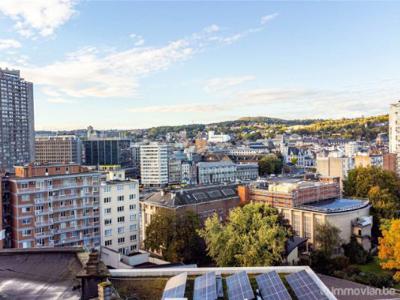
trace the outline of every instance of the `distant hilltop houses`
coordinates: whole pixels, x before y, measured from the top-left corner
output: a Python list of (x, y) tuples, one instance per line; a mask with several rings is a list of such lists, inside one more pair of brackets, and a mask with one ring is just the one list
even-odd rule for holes
[[(14, 283), (26, 270), (19, 260), (34, 268), (38, 267), (39, 277), (23, 279), (39, 289), (42, 281), (48, 283), (61, 278), (70, 292), (73, 284), (61, 271), (66, 270), (81, 281), (80, 291), (70, 297), (110, 299), (104, 296), (114, 291), (109, 286), (123, 287), (130, 279), (155, 281), (154, 276), (166, 276), (162, 299), (173, 288), (181, 295), (189, 280), (194, 281), (194, 294), (198, 293), (198, 286), (208, 281), (224, 299), (232, 299), (238, 290), (234, 280), (256, 280), (262, 292), (254, 291), (249, 283), (248, 294), (263, 293), (263, 285), (279, 277), (278, 273), (285, 274), (285, 286), (281, 281), (282, 294), (301, 296), (295, 280), (307, 280), (311, 292), (325, 295), (319, 299), (336, 299), (318, 275), (305, 263), (323, 248), (318, 238), (320, 229), (333, 227), (338, 241), (356, 248), (363, 253), (375, 253), (377, 236), (374, 230), (377, 220), (371, 209), (373, 204), (366, 198), (345, 196), (344, 182), (354, 169), (372, 167), (400, 174), (399, 151), (400, 103), (391, 104), (389, 116), (334, 120), (286, 120), (258, 117), (206, 125), (170, 126), (131, 130), (98, 130), (91, 126), (86, 129), (70, 131), (34, 131), (33, 83), (24, 80), (17, 70), (0, 69), (0, 101), (3, 114), (0, 135), (0, 194), (0, 260), (10, 255), (5, 268)], [(201, 268), (201, 263), (178, 258), (174, 261), (167, 261), (161, 251), (148, 246), (148, 240), (165, 238), (162, 234), (151, 236), (152, 227), (171, 228), (161, 221), (170, 220), (178, 224), (192, 212), (198, 220), (199, 231), (214, 216), (220, 224), (228, 224), (231, 212), (255, 204), (263, 204), (273, 211), (291, 233), (286, 239), (280, 254), (283, 267)], [(341, 244), (333, 246), (331, 256), (344, 256)], [(222, 281), (226, 281), (228, 297), (224, 293)], [(197, 236), (195, 229), (185, 237)], [(45, 267), (52, 271), (43, 272)]]

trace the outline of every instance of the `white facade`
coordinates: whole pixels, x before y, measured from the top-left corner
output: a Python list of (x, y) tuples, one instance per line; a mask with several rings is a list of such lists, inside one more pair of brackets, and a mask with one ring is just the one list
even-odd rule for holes
[(208, 142), (217, 143), (222, 143), (230, 141), (230, 139), (231, 139), (229, 135), (221, 134), (215, 134), (215, 132), (213, 131), (209, 131), (208, 134)]
[(236, 182), (237, 165), (233, 163), (228, 161), (220, 161), (218, 162), (200, 162), (197, 164), (198, 174), (198, 184), (212, 184), (230, 182)]
[(136, 252), (139, 248), (139, 184), (137, 180), (114, 180), (101, 183), (100, 192), (100, 215), (101, 245), (102, 245), (126, 255), (132, 252)]
[(397, 154), (397, 165), (396, 163), (397, 174), (400, 174), (400, 154), (399, 156), (400, 148), (400, 101), (390, 106), (389, 117), (389, 152)]
[(140, 146), (140, 155), (141, 177), (141, 183), (144, 185), (151, 185), (160, 186), (168, 184), (168, 145), (164, 144), (154, 143), (149, 144)]

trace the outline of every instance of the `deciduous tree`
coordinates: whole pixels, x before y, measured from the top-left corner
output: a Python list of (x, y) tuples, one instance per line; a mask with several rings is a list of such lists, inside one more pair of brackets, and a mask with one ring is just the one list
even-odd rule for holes
[(396, 281), (400, 281), (400, 219), (394, 219), (390, 220), (387, 220), (381, 224), (382, 237), (379, 238), (378, 256), (381, 261), (381, 267), (384, 269), (395, 270), (394, 278)]
[(206, 220), (204, 229), (200, 231), (200, 235), (205, 239), (209, 256), (213, 258), (218, 266), (267, 266), (281, 263), (285, 249), (286, 242), (291, 233), (282, 216), (276, 209), (266, 205), (257, 203), (259, 204), (248, 204), (243, 207), (234, 209), (229, 213), (229, 217), (225, 224), (222, 224), (216, 215)]

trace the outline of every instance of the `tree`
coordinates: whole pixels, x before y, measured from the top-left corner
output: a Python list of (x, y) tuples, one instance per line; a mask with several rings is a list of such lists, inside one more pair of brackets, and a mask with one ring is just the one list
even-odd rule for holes
[(149, 251), (161, 253), (162, 257), (166, 260), (172, 262), (197, 262), (204, 258), (205, 250), (205, 246), (197, 231), (200, 227), (200, 221), (198, 215), (191, 211), (186, 212), (182, 215), (177, 215), (171, 212), (164, 211), (153, 216), (150, 223), (146, 228), (146, 238), (144, 241), (144, 248)]
[(372, 232), (374, 237), (380, 236), (380, 225), (382, 220), (397, 217), (400, 209), (400, 182), (395, 173), (376, 167), (359, 167), (349, 171), (347, 178), (343, 181), (344, 187), (344, 195), (352, 197), (368, 197), (372, 205), (371, 213), (374, 219)]
[(343, 245), (344, 252), (345, 254), (349, 259), (351, 264), (363, 264), (367, 263), (368, 259), (370, 258), (368, 252), (359, 244), (354, 236), (352, 236), (350, 242), (347, 244)]
[(225, 224), (221, 224), (216, 214), (212, 217), (206, 220), (204, 229), (200, 230), (200, 236), (204, 238), (209, 256), (214, 259), (218, 266), (267, 266), (281, 263), (285, 249), (286, 242), (291, 233), (282, 216), (277, 209), (271, 207), (265, 204), (255, 203), (236, 208), (231, 211)]
[(259, 166), (259, 171), (260, 175), (263, 175), (278, 174), (282, 172), (283, 162), (279, 157), (273, 154), (263, 156), (258, 162)]
[(316, 245), (320, 252), (321, 252), (329, 258), (340, 245), (341, 243), (340, 234), (341, 230), (336, 227), (328, 223), (323, 224), (317, 224), (316, 227), (315, 239)]
[(358, 167), (349, 171), (347, 178), (343, 181), (344, 193), (345, 196), (358, 197), (362, 197), (366, 198), (371, 188), (377, 186), (386, 191), (397, 199), (399, 199), (400, 194), (399, 190), (400, 184), (396, 174), (390, 171), (384, 170), (381, 168), (373, 166), (368, 167)]
[(379, 239), (378, 256), (381, 261), (380, 265), (384, 269), (394, 270), (396, 271), (393, 277), (396, 281), (400, 281), (400, 219), (393, 219), (384, 221), (381, 226), (382, 235)]

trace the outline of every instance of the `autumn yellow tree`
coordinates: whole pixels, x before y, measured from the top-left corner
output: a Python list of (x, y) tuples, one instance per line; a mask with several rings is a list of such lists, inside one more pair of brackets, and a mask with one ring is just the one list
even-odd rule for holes
[(380, 266), (385, 269), (395, 270), (394, 278), (396, 281), (400, 281), (400, 219), (393, 219), (382, 222), (381, 228), (382, 235), (379, 239), (379, 249), (378, 256), (381, 261)]

